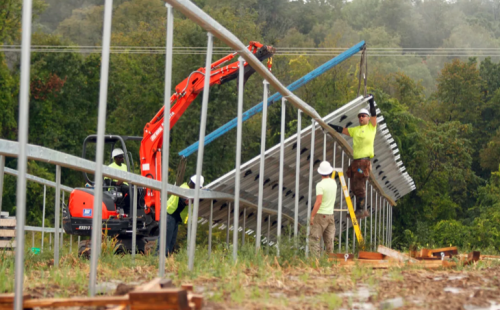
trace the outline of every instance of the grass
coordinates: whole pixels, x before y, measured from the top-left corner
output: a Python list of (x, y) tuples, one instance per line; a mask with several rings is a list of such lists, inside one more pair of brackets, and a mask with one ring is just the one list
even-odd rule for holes
[[(306, 257), (302, 251), (295, 251), (290, 242), (282, 241), (281, 257), (275, 257), (276, 249), (272, 247), (268, 256), (265, 248), (255, 252), (254, 243), (248, 242), (239, 250), (237, 261), (233, 260), (231, 247), (216, 239), (213, 246), (212, 254), (209, 259), (205, 244), (199, 245), (196, 250), (194, 269), (190, 271), (187, 267), (187, 254), (184, 246), (173, 256), (167, 258), (165, 267), (167, 275), (177, 285), (190, 282), (212, 302), (223, 303), (230, 307), (243, 308), (286, 308), (290, 306), (301, 308), (336, 309), (349, 306), (353, 301), (353, 297), (342, 297), (337, 293), (351, 290), (356, 291), (356, 284), (363, 283), (369, 286), (376, 294), (371, 298), (377, 302), (379, 293), (376, 289), (382, 279), (392, 282), (402, 282), (408, 272), (422, 272), (411, 267), (396, 268), (385, 270), (374, 270), (361, 266), (345, 269), (332, 266), (325, 256), (320, 258)], [(76, 243), (72, 245), (73, 250), (70, 254), (68, 242), (61, 251), (59, 267), (55, 268), (53, 262), (53, 252), (45, 248), (43, 253), (35, 255), (27, 247), (25, 259), (25, 289), (35, 297), (53, 297), (86, 296), (88, 287), (89, 262), (76, 256)], [(153, 255), (137, 255), (135, 259), (128, 255), (113, 255), (114, 241), (108, 238), (103, 247), (97, 274), (98, 282), (121, 281), (126, 283), (135, 282), (143, 283), (156, 277), (158, 273), (158, 257)], [(0, 293), (14, 291), (14, 257), (0, 253)], [(473, 266), (461, 266), (464, 271), (480, 271), (493, 266), (500, 266), (498, 262), (481, 262)]]

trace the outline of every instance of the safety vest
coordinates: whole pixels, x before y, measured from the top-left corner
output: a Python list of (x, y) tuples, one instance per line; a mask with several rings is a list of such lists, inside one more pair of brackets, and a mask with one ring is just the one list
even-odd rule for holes
[[(107, 166), (113, 168), (127, 172), (128, 171), (127, 168), (126, 164), (122, 163), (121, 166), (118, 165), (113, 161), (114, 162)], [(118, 180), (111, 180), (114, 182), (118, 182)], [(123, 183), (123, 184), (128, 185), (128, 183), (124, 182)], [(111, 178), (105, 177), (105, 179), (109, 179)]]
[[(167, 202), (167, 210), (168, 214), (173, 215), (176, 217), (179, 215), (183, 223), (186, 224), (188, 219), (188, 209), (184, 203), (182, 203), (183, 208), (182, 210), (178, 210), (180, 198), (179, 196), (171, 195)], [(182, 188), (189, 189), (187, 182), (185, 182), (179, 187)]]

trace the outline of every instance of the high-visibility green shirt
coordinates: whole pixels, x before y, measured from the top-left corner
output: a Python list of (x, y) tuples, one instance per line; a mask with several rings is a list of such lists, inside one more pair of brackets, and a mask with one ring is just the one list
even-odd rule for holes
[(325, 178), (320, 181), (316, 186), (316, 196), (322, 195), (322, 201), (319, 209), (317, 213), (320, 214), (327, 214), (331, 215), (334, 211), (334, 206), (336, 198), (337, 189), (337, 185), (335, 180), (331, 178)]
[[(107, 166), (113, 168), (127, 172), (128, 171), (127, 168), (126, 164), (122, 163), (121, 166), (118, 165), (113, 161), (114, 162)], [(111, 180), (114, 182), (118, 182), (118, 180)], [(125, 182), (124, 182), (123, 183), (127, 185), (129, 184)], [(105, 179), (109, 179), (111, 178), (105, 177)]]
[(372, 158), (374, 157), (374, 142), (376, 134), (376, 126), (373, 126), (370, 121), (367, 125), (359, 126), (351, 128), (348, 128), (349, 135), (353, 138), (353, 158), (358, 159), (367, 157)]
[[(167, 202), (167, 210), (168, 214), (172, 214), (177, 210), (179, 202), (179, 197), (175, 195), (171, 195)], [(188, 207), (186, 207), (180, 214), (183, 223), (186, 224), (188, 219)], [(187, 182), (185, 182), (179, 187), (189, 189)]]

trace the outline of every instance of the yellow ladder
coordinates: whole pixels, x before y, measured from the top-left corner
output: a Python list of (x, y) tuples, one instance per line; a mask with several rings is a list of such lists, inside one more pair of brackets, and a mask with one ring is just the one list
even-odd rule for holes
[(342, 188), (346, 202), (352, 222), (356, 235), (358, 243), (361, 247), (363, 250), (364, 248), (364, 240), (357, 220), (355, 214), (353, 205), (348, 191), (347, 184), (344, 177), (343, 171), (340, 169), (334, 169), (334, 170), (331, 177), (334, 180), (336, 171), (338, 173)]

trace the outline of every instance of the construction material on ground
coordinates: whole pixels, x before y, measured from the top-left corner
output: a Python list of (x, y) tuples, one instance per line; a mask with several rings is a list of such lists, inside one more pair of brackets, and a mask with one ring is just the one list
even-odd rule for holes
[(418, 262), (417, 260), (411, 257), (410, 256), (395, 250), (393, 250), (384, 246), (380, 245), (379, 245), (377, 249), (377, 252), (393, 258), (399, 261), (404, 262), (408, 261), (412, 263), (414, 263)]
[(0, 218), (0, 254), (2, 253), (13, 254), (15, 249), (15, 236), (16, 218), (12, 217), (8, 217), (8, 212), (2, 212), (2, 216)]
[[(135, 288), (129, 286), (130, 291), (124, 295), (120, 296), (79, 297), (75, 298), (61, 298), (31, 299), (30, 295), (25, 294), (23, 299), (24, 301), (23, 305), (24, 309), (41, 308), (66, 307), (103, 307), (117, 305), (111, 310), (123, 310), (128, 308), (133, 310), (176, 309), (182, 310), (187, 309), (202, 309), (203, 297), (200, 295), (192, 293), (193, 287), (190, 283), (178, 288), (173, 286), (172, 281), (159, 278), (157, 278), (149, 282)], [(10, 310), (13, 308), (14, 294), (0, 294), (0, 310)]]

